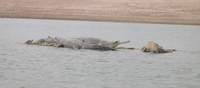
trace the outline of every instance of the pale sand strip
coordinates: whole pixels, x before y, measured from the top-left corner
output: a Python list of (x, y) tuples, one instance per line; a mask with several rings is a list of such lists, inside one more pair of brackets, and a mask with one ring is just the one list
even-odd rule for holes
[(190, 24), (200, 24), (200, 0), (149, 0), (151, 1), (145, 0), (0, 0), (0, 17), (23, 18), (56, 19), (82, 20), (108, 21), (114, 21), (137, 22), (142, 22), (163, 23), (167, 23)]

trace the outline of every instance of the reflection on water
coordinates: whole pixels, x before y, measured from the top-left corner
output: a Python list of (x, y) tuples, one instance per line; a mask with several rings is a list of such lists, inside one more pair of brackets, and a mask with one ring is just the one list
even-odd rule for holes
[[(200, 26), (167, 25), (151, 24), (142, 24), (120, 23), (87, 22), (71, 21), (55, 21), (43, 20), (9, 19), (0, 19), (0, 87), (3, 88), (134, 88), (199, 88), (200, 60), (199, 61), (200, 53), (200, 40), (199, 36), (200, 30)], [(22, 43), (29, 39), (36, 39), (48, 36), (48, 35), (68, 38), (79, 37), (94, 37), (109, 40), (129, 40), (132, 42), (124, 46), (129, 46), (139, 48), (146, 44), (148, 41), (153, 40), (168, 48), (175, 48), (179, 50), (174, 53), (162, 54), (156, 55), (143, 53), (137, 50), (131, 50), (109, 51), (104, 52), (100, 51), (84, 50), (76, 50), (59, 48), (36, 46), (29, 46)]]

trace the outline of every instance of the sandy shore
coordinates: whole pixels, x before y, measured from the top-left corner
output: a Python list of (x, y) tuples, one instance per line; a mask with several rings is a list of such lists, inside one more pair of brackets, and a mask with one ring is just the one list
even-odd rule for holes
[(0, 17), (26, 18), (30, 18), (51, 19), (59, 19), (84, 20), (107, 21), (114, 21), (137, 22), (141, 22), (164, 23), (168, 23), (189, 24), (200, 24), (200, 4), (199, 6), (200, 1), (198, 0), (153, 0), (149, 1), (143, 0), (27, 0), (22, 0), (18, 1), (12, 0), (7, 0), (5, 1), (1, 0), (0, 3)]

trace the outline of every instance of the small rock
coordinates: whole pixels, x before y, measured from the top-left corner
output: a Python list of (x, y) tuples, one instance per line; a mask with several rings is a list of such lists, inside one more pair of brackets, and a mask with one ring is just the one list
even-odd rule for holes
[(149, 41), (147, 45), (141, 49), (143, 52), (147, 52), (156, 53), (167, 53), (175, 51), (175, 49), (163, 49), (163, 47), (156, 43), (152, 41)]

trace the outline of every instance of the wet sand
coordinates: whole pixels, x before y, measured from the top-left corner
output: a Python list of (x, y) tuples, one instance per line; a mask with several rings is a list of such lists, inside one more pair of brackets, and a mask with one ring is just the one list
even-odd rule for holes
[[(178, 25), (145, 24), (129, 23), (120, 23), (98, 22), (76, 21), (43, 20), (13, 19), (0, 19), (0, 88), (199, 88), (200, 86), (200, 58), (200, 37), (200, 26)], [(37, 39), (49, 36), (47, 35), (67, 38), (82, 37), (94, 37), (106, 40), (129, 40), (132, 42), (123, 46), (126, 46), (140, 48), (145, 45), (148, 41), (152, 40), (157, 42), (166, 48), (175, 48), (178, 50), (174, 53), (160, 54), (149, 54), (136, 50), (105, 51), (107, 52), (88, 50), (75, 50), (63, 48), (59, 48), (38, 46), (33, 46), (22, 44), (29, 39)]]

